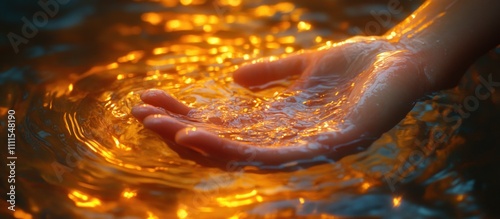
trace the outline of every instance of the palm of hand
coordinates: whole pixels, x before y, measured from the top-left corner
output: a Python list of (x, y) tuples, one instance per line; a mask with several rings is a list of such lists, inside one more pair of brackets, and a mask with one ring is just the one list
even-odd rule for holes
[[(288, 128), (291, 135), (279, 135), (266, 147), (262, 147), (257, 139), (250, 141), (241, 138), (231, 139), (209, 131), (193, 127), (164, 113), (159, 107), (174, 113), (190, 116), (196, 115), (196, 110), (189, 108), (162, 91), (152, 90), (145, 92), (141, 97), (146, 104), (132, 108), (132, 114), (143, 122), (144, 126), (156, 132), (164, 138), (193, 149), (207, 155), (228, 160), (260, 162), (268, 164), (277, 164), (302, 159), (308, 159), (320, 156), (338, 158), (360, 150), (397, 123), (411, 109), (413, 101), (426, 92), (426, 80), (419, 62), (411, 52), (385, 40), (370, 38), (355, 38), (327, 48), (295, 55), (274, 61), (264, 61), (240, 67), (233, 75), (235, 81), (241, 85), (250, 88), (295, 75), (300, 75), (299, 79), (285, 92), (264, 105), (252, 110), (253, 116), (243, 115), (236, 119), (246, 118), (244, 122), (239, 124), (248, 130), (256, 130), (261, 139), (270, 139), (269, 135), (261, 135), (274, 131), (269, 129)], [(223, 131), (227, 123), (216, 118), (205, 121), (221, 126)], [(262, 122), (275, 123), (275, 127), (264, 127)]]

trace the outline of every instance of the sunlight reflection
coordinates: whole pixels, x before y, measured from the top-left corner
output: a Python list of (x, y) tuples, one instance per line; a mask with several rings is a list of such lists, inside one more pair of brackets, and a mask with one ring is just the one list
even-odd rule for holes
[(101, 205), (101, 201), (99, 199), (91, 197), (79, 191), (75, 190), (67, 195), (72, 200), (73, 200), (75, 204), (79, 207), (87, 207), (91, 208), (93, 207), (100, 206)]
[(159, 24), (162, 20), (162, 19), (158, 13), (156, 13), (150, 12), (152, 13), (144, 13), (141, 17), (143, 21), (148, 22), (154, 25), (155, 25)]
[(13, 216), (17, 219), (32, 219), (33, 217), (32, 215), (26, 212), (21, 209), (16, 209), (16, 211), (15, 211)]
[[(360, 176), (355, 174), (368, 169), (361, 165), (346, 168), (341, 165), (354, 163), (345, 160), (294, 171), (278, 171), (282, 168), (295, 168), (301, 161), (292, 162), (276, 168), (276, 173), (262, 174), (259, 164), (247, 168), (228, 182), (207, 183), (208, 190), (192, 189), (201, 179), (226, 172), (225, 167), (211, 166), (220, 159), (207, 158), (170, 142), (166, 142), (130, 114), (132, 107), (142, 103), (140, 96), (144, 90), (155, 88), (164, 90), (183, 103), (195, 109), (187, 116), (171, 113), (167, 114), (197, 130), (195, 126), (215, 133), (226, 138), (253, 143), (260, 147), (282, 147), (290, 145), (309, 145), (308, 137), (317, 135), (321, 130), (338, 131), (338, 123), (343, 123), (339, 106), (351, 100), (345, 94), (351, 90), (351, 81), (345, 82), (345, 89), (328, 90), (329, 99), (317, 91), (295, 93), (286, 89), (301, 76), (291, 77), (249, 90), (234, 82), (233, 73), (246, 63), (273, 62), (290, 55), (321, 46), (325, 49), (343, 45), (338, 39), (348, 36), (354, 22), (346, 17), (339, 17), (339, 6), (349, 4), (335, 1), (326, 2), (333, 10), (323, 11), (322, 4), (305, 2), (222, 0), (134, 0), (112, 10), (97, 10), (93, 12), (105, 18), (96, 21), (92, 15), (73, 31), (50, 29), (68, 45), (80, 40), (98, 44), (77, 53), (63, 52), (62, 60), (68, 60), (68, 55), (91, 59), (90, 64), (76, 59), (69, 62), (70, 68), (59, 69), (66, 62), (55, 62), (58, 53), (52, 53), (47, 57), (36, 58), (34, 69), (42, 72), (62, 72), (61, 81), (47, 84), (40, 110), (22, 110), (20, 121), (26, 121), (25, 132), (19, 133), (39, 150), (33, 155), (44, 162), (57, 162), (65, 166), (61, 183), (52, 185), (64, 186), (63, 201), (69, 201), (69, 212), (90, 212), (90, 217), (105, 218), (129, 216), (133, 218), (232, 218), (251, 218), (250, 212), (258, 212), (263, 208), (276, 209), (276, 214), (289, 210), (276, 207), (286, 202), (293, 210), (315, 211), (317, 218), (335, 218), (324, 214), (323, 202), (332, 203), (331, 194), (346, 192), (356, 197), (378, 191), (379, 182), (372, 182), (372, 175)], [(29, 102), (35, 105), (36, 93), (44, 89), (35, 89), (34, 93), (28, 92), (18, 104), (22, 107)], [(46, 211), (46, 201), (41, 201), (37, 207), (30, 206), (28, 213), (35, 215)], [(40, 167), (42, 180), (53, 180), (55, 174), (49, 163), (47, 173)], [(402, 202), (401, 197), (390, 197), (391, 205), (398, 208)], [(377, 171), (393, 164), (382, 159), (377, 165)], [(96, 30), (95, 39), (85, 40), (89, 30)], [(468, 200), (464, 195), (451, 196), (454, 202)], [(15, 213), (18, 217), (30, 218), (20, 210)], [(358, 163), (367, 158), (352, 155)], [(291, 218), (295, 215), (287, 214), (274, 217)], [(39, 180), (26, 184), (38, 187)], [(197, 195), (201, 196), (199, 204), (193, 202)], [(6, 113), (8, 109), (2, 106), (0, 113)], [(333, 203), (351, 203), (347, 199)], [(205, 121), (221, 122), (220, 126)], [(399, 143), (389, 151), (397, 151)], [(264, 116), (262, 110), (273, 112)], [(182, 134), (189, 133), (191, 129), (185, 129)], [(272, 212), (262, 217), (273, 217)], [(325, 111), (318, 106), (329, 107)], [(395, 30), (390, 36), (397, 37)], [(310, 148), (321, 148), (319, 144)], [(382, 157), (387, 155), (375, 152)]]
[(401, 205), (402, 197), (400, 196), (396, 197), (394, 197), (393, 200), (393, 207), (396, 208), (400, 206)]
[(148, 218), (147, 216), (147, 219), (159, 219), (159, 217), (155, 215), (155, 214), (149, 211), (147, 213)]
[(305, 31), (310, 30), (312, 25), (309, 23), (302, 21), (300, 21), (297, 25), (298, 30), (301, 31)]
[(177, 210), (177, 217), (180, 219), (184, 219), (188, 217), (188, 213), (186, 209), (186, 206), (182, 205), (180, 205)]
[(250, 203), (261, 202), (264, 200), (261, 196), (257, 195), (257, 190), (253, 190), (247, 193), (236, 194), (232, 196), (222, 197), (217, 197), (216, 200), (219, 204), (220, 206), (229, 207), (237, 207), (252, 204)]
[(135, 191), (126, 189), (126, 191), (125, 189), (122, 193), (122, 196), (127, 199), (130, 199), (136, 196), (137, 194), (137, 192)]

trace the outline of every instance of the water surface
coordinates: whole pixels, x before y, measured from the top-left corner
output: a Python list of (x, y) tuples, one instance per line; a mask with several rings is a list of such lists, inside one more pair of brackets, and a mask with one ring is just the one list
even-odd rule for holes
[[(228, 122), (237, 114), (262, 106), (274, 98), (286, 98), (286, 93), (279, 95), (292, 81), (283, 81), (270, 88), (254, 93), (235, 84), (229, 76), (240, 64), (268, 56), (278, 56), (333, 43), (357, 34), (382, 34), (383, 29), (367, 29), (367, 23), (376, 20), (369, 11), (381, 12), (387, 8), (387, 1), (317, 1), (307, 2), (221, 0), (217, 1), (193, 0), (163, 1), (70, 1), (26, 44), (21, 44), (16, 55), (6, 39), (2, 38), (3, 64), (0, 70), (1, 97), (0, 114), (5, 118), (9, 109), (15, 109), (17, 122), (16, 211), (13, 216), (20, 218), (289, 218), (301, 216), (312, 218), (348, 218), (371, 217), (396, 218), (471, 218), (492, 217), (497, 214), (496, 205), (500, 188), (496, 179), (500, 174), (497, 167), (500, 96), (496, 94), (479, 103), (479, 108), (462, 114), (453, 106), (462, 105), (480, 83), (478, 77), (500, 72), (498, 49), (476, 62), (458, 88), (433, 94), (419, 101), (405, 119), (375, 142), (365, 151), (339, 160), (306, 167), (293, 163), (273, 167), (251, 166), (230, 169), (191, 151), (167, 142), (142, 126), (130, 113), (130, 108), (140, 102), (139, 93), (148, 88), (164, 89), (180, 100), (199, 110), (195, 116), (202, 120), (214, 116)], [(242, 121), (227, 124), (235, 129), (221, 130), (230, 138), (254, 137), (249, 140), (273, 145), (273, 139), (294, 134), (298, 130), (286, 128), (287, 118), (278, 112), (271, 118), (257, 118), (262, 122), (242, 131)], [(38, 5), (27, 3), (4, 3), (13, 9), (1, 16), (6, 28), (2, 33), (21, 33), (21, 16), (29, 18), (40, 9)], [(330, 118), (332, 112), (312, 111), (300, 115), (295, 106), (290, 109), (298, 116), (317, 115), (305, 121), (312, 123), (319, 118)], [(417, 7), (419, 3), (404, 4), (404, 13), (391, 16), (391, 25), (397, 23)], [(284, 130), (275, 130), (270, 121), (282, 121)], [(2, 120), (2, 142), (6, 137), (6, 118)], [(229, 101), (232, 112), (217, 108)], [(1, 214), (13, 215), (3, 203)], [(7, 193), (7, 180), (2, 180), (2, 193)], [(2, 149), (2, 160), (7, 163), (6, 150)]]

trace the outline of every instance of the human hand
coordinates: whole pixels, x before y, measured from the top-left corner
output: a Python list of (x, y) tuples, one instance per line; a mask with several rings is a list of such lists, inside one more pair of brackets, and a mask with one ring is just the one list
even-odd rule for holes
[[(185, 105), (163, 91), (151, 90), (144, 92), (141, 97), (145, 104), (132, 108), (132, 114), (142, 122), (145, 127), (157, 133), (165, 139), (173, 141), (180, 145), (188, 147), (209, 156), (226, 160), (257, 162), (268, 164), (279, 164), (291, 161), (310, 159), (320, 156), (336, 159), (362, 150), (383, 133), (399, 122), (412, 107), (415, 100), (429, 91), (428, 80), (423, 72), (424, 66), (422, 59), (403, 45), (389, 41), (381, 37), (357, 37), (315, 51), (311, 51), (276, 60), (266, 60), (242, 66), (233, 74), (234, 81), (242, 86), (253, 89), (277, 80), (295, 76), (300, 76), (284, 93), (270, 100), (262, 106), (256, 106), (246, 115), (242, 113), (229, 120), (238, 121), (239, 130), (255, 130), (266, 139), (271, 135), (264, 135), (274, 130), (286, 129), (295, 133), (286, 137), (273, 135), (275, 139), (268, 145), (263, 145), (258, 141), (247, 141), (243, 138), (231, 139), (219, 133), (202, 128), (204, 122), (223, 129), (235, 124), (225, 119), (213, 118), (203, 121), (196, 117), (196, 110)], [(198, 121), (199, 126), (168, 115), (164, 110)], [(262, 126), (263, 122), (268, 125), (274, 122), (276, 127)], [(266, 123), (266, 119), (277, 119), (272, 121)]]

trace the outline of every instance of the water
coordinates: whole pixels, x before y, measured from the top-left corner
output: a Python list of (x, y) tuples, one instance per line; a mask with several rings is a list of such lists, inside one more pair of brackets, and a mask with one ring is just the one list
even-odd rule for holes
[[(16, 211), (13, 215), (4, 203), (0, 212), (8, 217), (30, 218), (286, 218), (302, 216), (312, 218), (357, 217), (412, 218), (477, 218), (498, 215), (495, 205), (500, 188), (496, 179), (500, 174), (497, 167), (500, 96), (496, 94), (485, 100), (466, 118), (453, 108), (454, 104), (465, 104), (465, 98), (472, 95), (479, 84), (478, 77), (498, 72), (500, 55), (494, 51), (476, 62), (458, 88), (433, 94), (419, 101), (407, 117), (363, 152), (345, 157), (339, 161), (307, 166), (294, 162), (278, 166), (248, 166), (231, 168), (170, 143), (147, 130), (129, 114), (131, 107), (139, 103), (139, 93), (148, 88), (163, 89), (197, 110), (192, 116), (202, 121), (213, 119), (214, 115), (230, 128), (222, 130), (210, 127), (226, 137), (273, 145), (276, 138), (285, 138), (295, 142), (305, 124), (288, 127), (290, 116), (316, 115), (305, 121), (330, 120), (340, 113), (334, 104), (329, 112), (313, 108), (306, 114), (295, 109), (301, 104), (289, 100), (290, 93), (279, 94), (293, 81), (282, 81), (266, 89), (253, 93), (233, 83), (230, 75), (241, 63), (269, 56), (277, 56), (338, 41), (365, 30), (366, 23), (373, 20), (370, 10), (383, 10), (387, 3), (383, 1), (365, 1), (350, 3), (335, 1), (300, 2), (264, 1), (164, 1), (74, 1), (65, 6), (28, 43), (19, 45), (19, 54), (13, 56), (12, 47), (3, 40), (4, 62), (0, 75), (1, 93), (0, 115), (5, 118), (10, 109), (16, 110)], [(10, 16), (1, 16), (8, 31), (21, 32), (19, 17), (29, 17), (41, 8), (24, 2), (25, 9), (9, 11)], [(265, 106), (277, 98), (282, 109), (265, 118), (256, 113), (249, 113), (248, 121), (234, 119), (238, 113)], [(405, 13), (391, 16), (395, 24), (419, 5), (404, 3)], [(2, 119), (2, 141), (6, 143), (7, 119)], [(223, 113), (218, 107), (229, 101), (232, 113)], [(2, 180), (2, 193), (7, 193), (8, 180)], [(261, 121), (243, 130), (249, 120)], [(2, 161), (7, 162), (6, 150), (2, 148)], [(265, 122), (276, 118), (281, 124), (270, 124)], [(460, 118), (457, 122), (445, 118)]]

